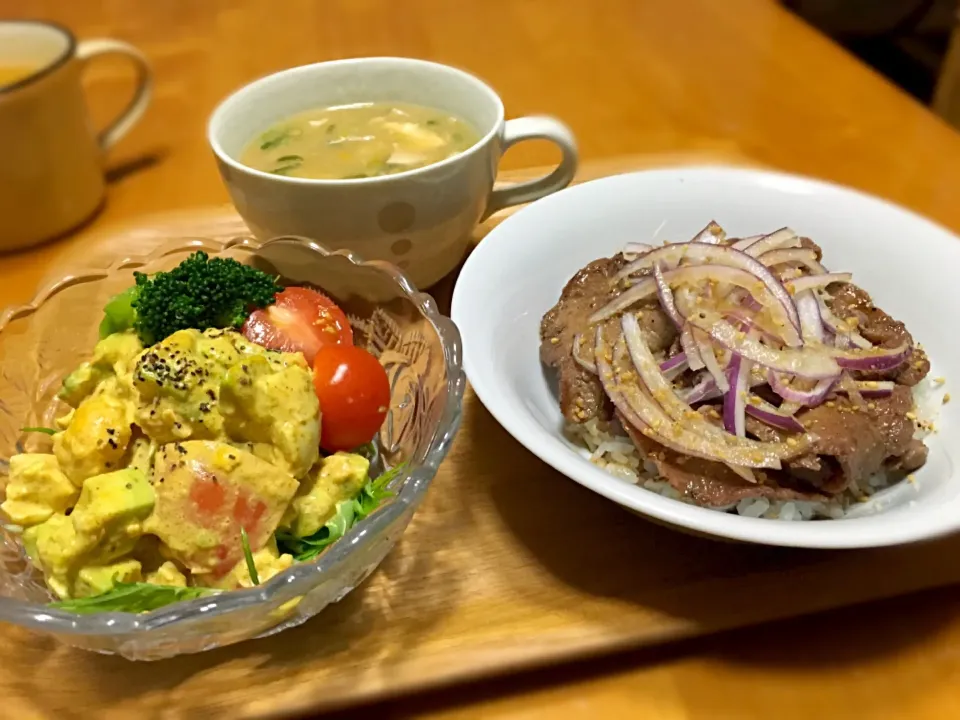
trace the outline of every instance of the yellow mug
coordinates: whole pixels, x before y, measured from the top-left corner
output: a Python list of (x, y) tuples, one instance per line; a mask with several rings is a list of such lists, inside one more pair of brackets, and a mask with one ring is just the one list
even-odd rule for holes
[[(26, 247), (62, 234), (79, 225), (98, 210), (105, 192), (102, 153), (129, 131), (145, 112), (152, 92), (152, 76), (148, 62), (141, 52), (127, 43), (103, 38), (78, 42), (68, 30), (54, 24), (40, 21), (0, 21), (0, 252)], [(92, 131), (81, 87), (81, 74), (87, 62), (96, 57), (109, 54), (127, 56), (136, 68), (137, 80), (133, 97), (118, 117), (99, 133)]]

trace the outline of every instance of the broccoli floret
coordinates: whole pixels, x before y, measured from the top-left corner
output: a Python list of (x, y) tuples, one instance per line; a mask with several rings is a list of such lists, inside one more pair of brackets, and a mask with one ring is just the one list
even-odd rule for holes
[(135, 272), (136, 290), (131, 304), (136, 315), (133, 325), (144, 344), (151, 345), (180, 330), (194, 328), (202, 331), (209, 328), (237, 328), (241, 326), (252, 309), (265, 307), (274, 301), (274, 296), (283, 289), (270, 275), (229, 258), (209, 258), (205, 252), (197, 251), (170, 272), (160, 272), (151, 276)]

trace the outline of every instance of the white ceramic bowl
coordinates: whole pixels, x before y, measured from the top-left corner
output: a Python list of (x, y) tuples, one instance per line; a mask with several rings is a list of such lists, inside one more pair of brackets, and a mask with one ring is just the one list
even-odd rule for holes
[(954, 469), (959, 456), (960, 401), (942, 406), (937, 433), (929, 438), (930, 458), (912, 483), (904, 482), (878, 494), (845, 519), (797, 522), (742, 517), (674, 501), (614, 477), (596, 466), (561, 434), (562, 419), (550, 377), (538, 360), (540, 318), (557, 300), (566, 281), (588, 261), (613, 254), (629, 241), (687, 240), (713, 218), (732, 235), (745, 236), (788, 226), (820, 243), (828, 268), (853, 272), (855, 282), (872, 294), (877, 304), (902, 321), (927, 351), (933, 363), (932, 376), (944, 376), (960, 400), (960, 348), (954, 313), (960, 305), (960, 286), (955, 275), (960, 265), (960, 239), (930, 221), (883, 200), (832, 184), (784, 174), (716, 167), (668, 169), (615, 176), (573, 187), (536, 203), (509, 218), (484, 239), (464, 266), (454, 293), (452, 316), (463, 335), (466, 373), (479, 398), (499, 422), (530, 451), (577, 482), (633, 511), (696, 532), (743, 541), (797, 547), (846, 548), (890, 545), (926, 539), (960, 529), (960, 479)]

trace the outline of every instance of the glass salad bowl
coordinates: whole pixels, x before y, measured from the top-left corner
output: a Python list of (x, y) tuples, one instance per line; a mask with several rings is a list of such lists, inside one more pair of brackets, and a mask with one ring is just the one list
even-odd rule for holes
[(390, 487), (395, 494), (312, 562), (297, 564), (261, 585), (170, 605), (145, 614), (115, 612), (81, 615), (47, 606), (53, 598), (39, 572), (31, 568), (14, 528), (3, 527), (0, 551), (0, 620), (48, 634), (76, 647), (138, 660), (152, 660), (214, 648), (297, 626), (350, 592), (372, 572), (403, 533), (448, 450), (460, 422), (465, 379), (461, 367), (460, 336), (454, 324), (440, 314), (432, 297), (419, 291), (393, 266), (379, 261), (365, 262), (346, 251), (332, 252), (303, 239), (286, 237), (261, 243), (245, 237), (229, 240), (190, 239), (173, 241), (144, 256), (119, 259), (106, 269), (76, 271), (44, 287), (30, 304), (6, 309), (0, 316), (0, 501), (5, 491), (9, 458), (20, 451), (50, 452), (50, 439), (42, 434), (21, 432), (21, 428), (47, 425), (66, 408), (55, 398), (64, 377), (93, 351), (105, 301), (133, 283), (134, 270), (149, 273), (171, 269), (198, 249), (212, 256), (231, 257), (280, 276), (285, 284), (309, 284), (322, 289), (345, 310), (353, 327), (355, 342), (377, 356), (391, 380), (391, 405), (379, 436), (380, 455), (386, 467), (404, 466)]

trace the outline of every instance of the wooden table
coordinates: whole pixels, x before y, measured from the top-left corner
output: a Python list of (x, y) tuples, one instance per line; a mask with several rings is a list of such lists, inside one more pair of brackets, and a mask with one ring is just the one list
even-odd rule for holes
[[(661, 155), (664, 162), (701, 157), (710, 161), (734, 157), (849, 184), (888, 197), (960, 230), (960, 137), (928, 111), (768, 0), (594, 0), (288, 0), (278, 3), (267, 0), (161, 0), (152, 3), (37, 0), (28, 14), (65, 23), (82, 37), (113, 36), (138, 44), (152, 60), (157, 73), (156, 96), (144, 121), (109, 158), (110, 188), (107, 209), (79, 234), (37, 250), (0, 258), (0, 304), (26, 299), (49, 265), (109, 224), (145, 213), (226, 202), (205, 138), (205, 119), (220, 97), (253, 78), (287, 66), (345, 56), (392, 54), (419, 56), (465, 66), (487, 79), (501, 92), (511, 116), (543, 111), (563, 117), (577, 133), (585, 160), (641, 153)], [(960, 716), (960, 589), (950, 589), (624, 656), (383, 704), (372, 714), (377, 717), (508, 718), (544, 717), (767, 718), (847, 717), (928, 719)], [(106, 63), (90, 68), (88, 79), (93, 116), (98, 123), (117, 106), (131, 82), (123, 66)], [(509, 168), (551, 162), (550, 150), (532, 144), (511, 152), (504, 161)], [(0, 0), (0, 17), (27, 17), (22, 2)]]

